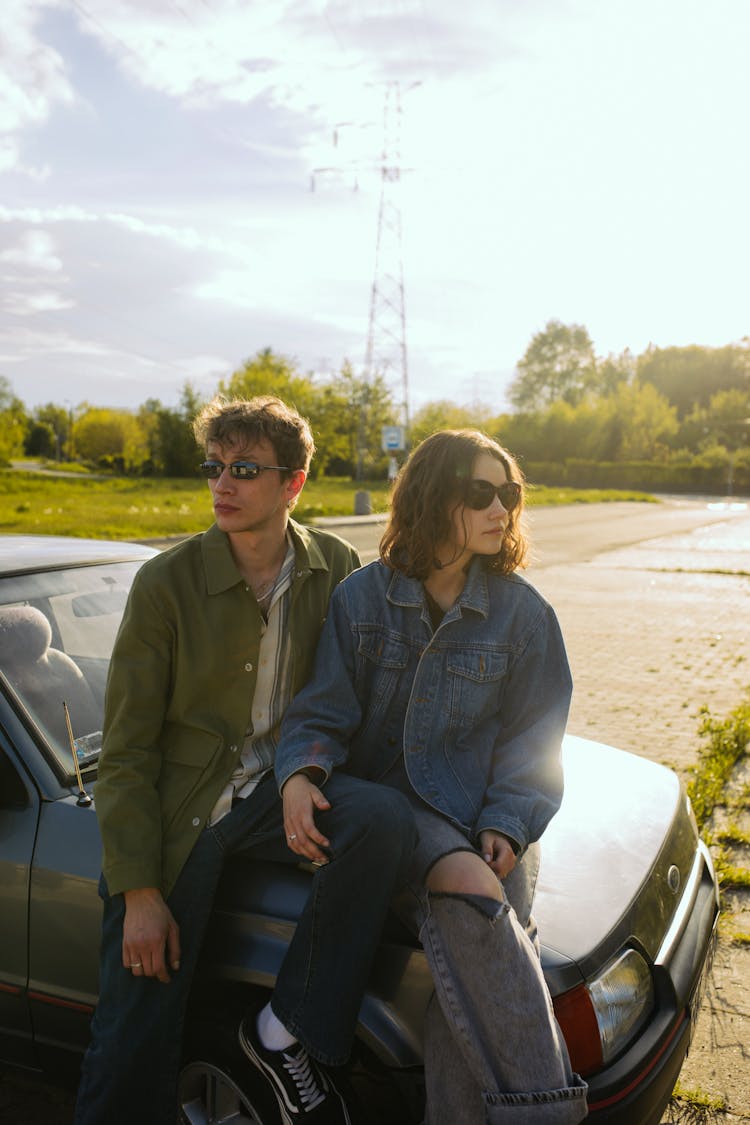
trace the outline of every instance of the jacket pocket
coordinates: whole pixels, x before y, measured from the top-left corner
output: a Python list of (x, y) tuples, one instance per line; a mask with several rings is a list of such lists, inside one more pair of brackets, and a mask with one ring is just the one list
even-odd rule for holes
[(164, 760), (169, 763), (200, 768), (207, 767), (220, 747), (222, 739), (217, 733), (176, 724), (167, 723), (162, 731), (161, 742)]
[(360, 627), (356, 669), (356, 692), (359, 699), (367, 701), (366, 712), (362, 717), (360, 736), (374, 723), (381, 725), (384, 721), (389, 707), (398, 706), (398, 693), (409, 658), (409, 648), (405, 641), (392, 634), (384, 633), (382, 629), (368, 629)]
[(179, 725), (168, 726), (162, 734), (163, 759), (159, 787), (164, 838), (168, 838), (186, 806), (195, 807), (190, 816), (195, 816), (198, 804), (205, 806), (207, 792), (211, 787), (211, 779), (215, 772), (212, 767), (221, 750), (222, 740), (218, 734)]
[(503, 681), (508, 669), (509, 659), (508, 653), (496, 650), (480, 651), (465, 650), (448, 654), (446, 664), (448, 676), (449, 720), (452, 728), (463, 728), (467, 725), (474, 727), (485, 718), (496, 712), (502, 698)]

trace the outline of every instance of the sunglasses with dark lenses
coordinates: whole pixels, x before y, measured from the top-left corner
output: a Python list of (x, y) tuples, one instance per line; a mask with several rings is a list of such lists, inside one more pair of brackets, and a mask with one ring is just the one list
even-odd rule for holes
[(294, 471), (285, 466), (262, 465), (253, 461), (237, 461), (227, 464), (217, 460), (206, 460), (198, 467), (206, 479), (219, 479), (224, 469), (228, 469), (232, 478), (236, 480), (254, 480), (264, 471), (274, 470), (284, 472)]
[(510, 512), (518, 505), (521, 495), (521, 485), (513, 481), (509, 481), (497, 486), (486, 480), (476, 479), (467, 482), (465, 497), (465, 505), (471, 509), (478, 511), (488, 508), (497, 495), (505, 511)]

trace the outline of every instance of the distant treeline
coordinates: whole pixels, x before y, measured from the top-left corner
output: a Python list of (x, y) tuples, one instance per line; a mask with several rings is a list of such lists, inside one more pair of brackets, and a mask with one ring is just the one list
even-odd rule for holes
[[(533, 337), (518, 366), (508, 393), (511, 410), (499, 413), (486, 403), (461, 404), (444, 400), (428, 403), (410, 419), (409, 438), (411, 446), (437, 428), (475, 426), (493, 434), (519, 457), (531, 482), (580, 487), (617, 487), (675, 491), (750, 492), (750, 339), (722, 347), (650, 347), (638, 357), (628, 352), (598, 358), (586, 328), (552, 320)], [(80, 404), (72, 410), (51, 403), (28, 412), (7, 380), (0, 377), (0, 462), (24, 455), (71, 462), (127, 474), (193, 476), (199, 456), (189, 424), (204, 401), (186, 381), (176, 408), (150, 398), (136, 412)], [(405, 421), (385, 376), (358, 377), (347, 362), (338, 373), (324, 378), (300, 372), (293, 361), (266, 348), (244, 363), (229, 379), (220, 381), (215, 392), (231, 398), (273, 393), (292, 403), (311, 420), (317, 448), (313, 474), (377, 478), (386, 476), (389, 462), (381, 448), (382, 427)]]

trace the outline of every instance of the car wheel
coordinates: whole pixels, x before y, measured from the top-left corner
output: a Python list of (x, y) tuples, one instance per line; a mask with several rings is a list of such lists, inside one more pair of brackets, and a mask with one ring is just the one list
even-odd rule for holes
[(186, 1039), (186, 1049), (178, 1084), (178, 1105), (181, 1125), (278, 1125), (279, 1118), (275, 1098), (263, 1079), (245, 1057), (238, 1044), (238, 1019), (228, 1018), (219, 1022), (214, 1014), (192, 1019)]
[(179, 1088), (179, 1106), (182, 1122), (186, 1125), (268, 1125), (278, 1119), (259, 1108), (257, 1101), (228, 1069), (206, 1060), (195, 1060), (184, 1067), (180, 1075)]

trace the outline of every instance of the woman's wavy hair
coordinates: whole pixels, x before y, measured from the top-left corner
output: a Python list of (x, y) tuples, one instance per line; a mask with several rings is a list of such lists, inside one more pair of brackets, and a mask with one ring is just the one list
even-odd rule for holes
[(499, 552), (486, 558), (485, 565), (494, 573), (507, 574), (526, 565), (528, 542), (520, 523), (524, 504), (524, 477), (513, 456), (487, 435), (475, 429), (438, 431), (422, 441), (411, 454), (400, 471), (393, 488), (389, 522), (380, 544), (380, 557), (385, 564), (409, 576), (424, 580), (435, 567), (438, 551), (453, 535), (452, 513), (463, 501), (477, 456), (485, 452), (502, 464), (508, 480), (518, 482), (522, 489), (519, 503), (509, 514), (506, 529)]

